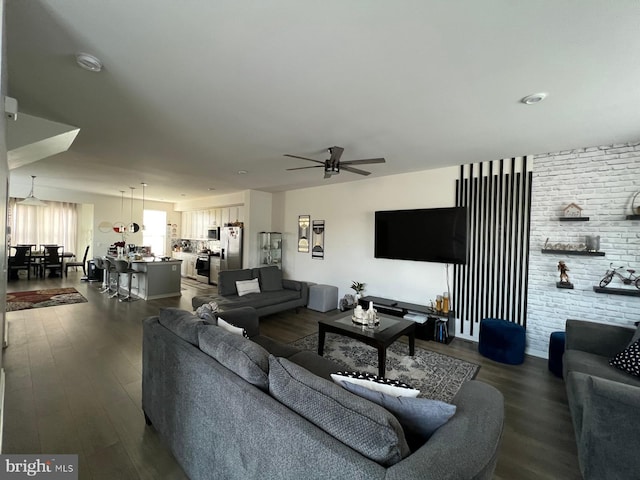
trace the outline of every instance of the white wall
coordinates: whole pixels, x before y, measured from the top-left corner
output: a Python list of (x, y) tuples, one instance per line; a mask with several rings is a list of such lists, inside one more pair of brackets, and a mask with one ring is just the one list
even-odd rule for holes
[[(355, 293), (349, 288), (353, 280), (366, 283), (365, 295), (373, 295), (421, 304), (426, 304), (447, 289), (444, 264), (397, 260), (375, 259), (373, 255), (374, 239), (374, 211), (379, 210), (446, 207), (455, 205), (455, 184), (459, 171), (457, 166), (379, 178), (365, 179), (345, 184), (338, 184), (290, 191), (274, 194), (273, 207), (273, 228), (284, 233), (283, 269), (286, 277), (338, 286), (340, 299), (345, 293)], [(311, 253), (297, 253), (297, 227), (298, 215), (310, 215), (312, 220), (325, 220), (325, 260), (311, 259)]]
[(254, 267), (259, 265), (259, 255), (258, 251), (259, 247), (258, 236), (258, 232), (268, 231), (272, 231), (272, 201), (273, 195), (270, 193), (252, 190), (246, 192), (245, 201), (245, 212), (244, 233), (245, 237), (244, 244), (243, 267)]
[[(640, 221), (625, 221), (625, 216), (631, 213), (630, 204), (633, 195), (640, 190), (640, 143), (595, 147), (534, 156), (530, 259), (529, 270), (527, 340), (527, 353), (547, 357), (550, 332), (564, 330), (566, 319), (573, 318), (622, 325), (631, 325), (640, 319), (640, 298), (596, 293), (592, 290), (606, 272), (611, 262), (616, 266), (622, 265), (640, 270)], [(600, 248), (606, 253), (605, 257), (542, 254), (541, 250), (548, 237), (550, 243), (583, 244), (585, 235), (599, 235), (601, 239)], [(582, 214), (591, 220), (587, 222), (558, 222), (564, 207), (573, 201), (584, 209)], [(573, 290), (556, 288), (556, 282), (560, 280), (557, 265), (560, 260), (564, 260), (569, 269), (569, 277), (574, 286)], [(615, 278), (609, 286), (619, 288), (625, 286)]]

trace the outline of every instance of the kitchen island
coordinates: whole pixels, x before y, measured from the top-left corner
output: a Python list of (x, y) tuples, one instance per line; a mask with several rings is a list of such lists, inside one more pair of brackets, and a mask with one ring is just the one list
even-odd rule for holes
[[(182, 260), (170, 259), (166, 261), (161, 261), (153, 257), (147, 257), (140, 260), (132, 260), (129, 265), (134, 272), (132, 276), (131, 294), (145, 300), (150, 300), (169, 297), (181, 296), (181, 277), (180, 273)], [(120, 279), (121, 293), (128, 291), (128, 275), (122, 274)], [(129, 260), (126, 258), (121, 258), (106, 256), (111, 260)]]

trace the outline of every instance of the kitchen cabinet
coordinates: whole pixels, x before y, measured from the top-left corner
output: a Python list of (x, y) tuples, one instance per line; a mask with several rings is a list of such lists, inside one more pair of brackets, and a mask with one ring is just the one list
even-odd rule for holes
[(281, 268), (282, 260), (282, 234), (278, 232), (259, 232), (259, 249), (260, 263), (262, 266), (267, 265), (275, 265)]
[(244, 222), (244, 206), (236, 206), (234, 207), (228, 207), (212, 209), (188, 211), (182, 212), (182, 221), (181, 238), (186, 239), (206, 239), (207, 235), (207, 229), (211, 226), (223, 226), (237, 221)]

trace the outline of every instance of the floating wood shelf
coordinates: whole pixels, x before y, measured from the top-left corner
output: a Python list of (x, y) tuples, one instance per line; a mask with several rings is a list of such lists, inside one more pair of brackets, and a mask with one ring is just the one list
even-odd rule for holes
[(616, 295), (631, 296), (640, 297), (640, 289), (628, 289), (605, 287), (604, 288), (595, 286), (593, 288), (594, 292), (599, 293), (612, 294)]
[(558, 220), (561, 221), (589, 221), (589, 217), (559, 217)]
[(626, 220), (640, 220), (640, 215), (627, 215), (626, 218)]
[(556, 286), (557, 288), (568, 289), (574, 289), (574, 285), (572, 283), (566, 282), (556, 282)]
[(601, 251), (594, 252), (590, 251), (565, 250), (543, 249), (540, 251), (544, 254), (564, 254), (568, 255), (591, 256), (605, 256), (605, 252)]

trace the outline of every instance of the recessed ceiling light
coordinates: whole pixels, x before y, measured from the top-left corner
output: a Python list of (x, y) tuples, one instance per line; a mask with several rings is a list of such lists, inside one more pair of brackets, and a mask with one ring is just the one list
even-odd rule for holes
[(243, 175), (248, 173), (248, 171), (244, 170), (240, 170), (237, 172), (239, 175)]
[(85, 53), (77, 53), (76, 56), (76, 61), (79, 66), (84, 69), (89, 71), (96, 72), (100, 72), (102, 69), (102, 63), (99, 59), (92, 55)]
[(538, 103), (542, 101), (546, 98), (548, 94), (546, 93), (536, 93), (527, 96), (521, 99), (521, 102), (527, 105), (532, 105)]

